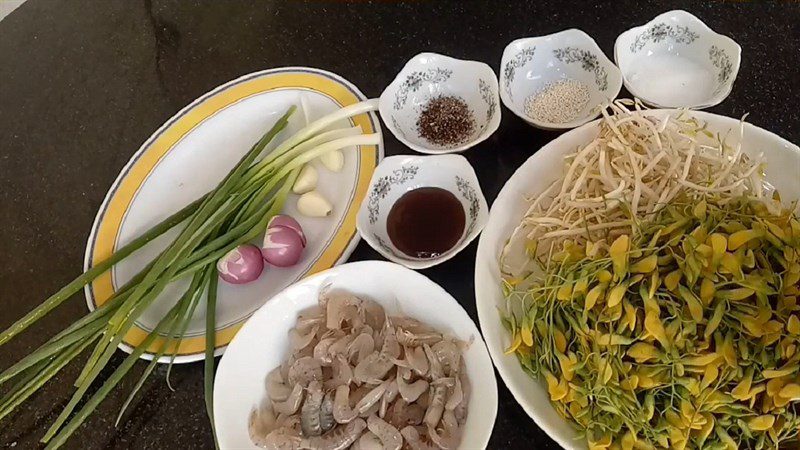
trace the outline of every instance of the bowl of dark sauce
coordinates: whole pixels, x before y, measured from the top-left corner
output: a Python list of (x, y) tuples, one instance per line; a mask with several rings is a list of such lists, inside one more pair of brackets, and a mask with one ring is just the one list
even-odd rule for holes
[(466, 158), (458, 155), (413, 156), (404, 155), (385, 158), (373, 175), (367, 196), (360, 209), (357, 220), (357, 227), (362, 237), (376, 250), (388, 259), (414, 269), (426, 268), (447, 260), (467, 246), (482, 230), (488, 218), (488, 207), (474, 171)]

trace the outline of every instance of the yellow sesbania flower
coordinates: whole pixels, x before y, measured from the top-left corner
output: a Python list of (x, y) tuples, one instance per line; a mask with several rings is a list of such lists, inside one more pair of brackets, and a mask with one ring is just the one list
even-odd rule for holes
[(768, 415), (762, 415), (752, 418), (747, 421), (748, 426), (751, 431), (763, 431), (768, 429), (772, 427), (775, 422), (775, 416), (767, 414)]
[(638, 222), (629, 234), (609, 233), (606, 243), (583, 243), (576, 237), (559, 251), (560, 263), (547, 262), (548, 277), (531, 285), (529, 295), (508, 296), (510, 301), (526, 299), (522, 306), (533, 323), (513, 329), (510, 349), (542, 376), (559, 414), (579, 425), (586, 433), (589, 448), (601, 450), (709, 448), (717, 450), (755, 447), (759, 441), (782, 446), (785, 437), (794, 434), (800, 420), (800, 224), (793, 217), (764, 215), (767, 209), (734, 202), (721, 205), (710, 195), (704, 205), (669, 205), (649, 221)]
[(607, 434), (601, 437), (595, 441), (589, 440), (588, 445), (590, 450), (605, 450), (609, 448), (612, 444), (612, 440), (611, 435)]
[(514, 336), (509, 346), (505, 351), (504, 353), (507, 355), (512, 354), (518, 349), (522, 342), (522, 337), (520, 333), (519, 332), (514, 335)]
[(630, 240), (628, 235), (620, 235), (611, 245), (609, 249), (609, 254), (611, 258), (615, 281), (623, 278), (627, 272), (628, 261), (629, 255), (628, 255)]

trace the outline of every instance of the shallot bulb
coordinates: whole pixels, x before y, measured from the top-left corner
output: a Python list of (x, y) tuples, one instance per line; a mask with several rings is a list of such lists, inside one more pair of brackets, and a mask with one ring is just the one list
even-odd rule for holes
[(267, 228), (284, 227), (289, 228), (293, 230), (298, 234), (301, 239), (303, 247), (307, 246), (306, 245), (307, 241), (302, 228), (298, 222), (292, 217), (288, 215), (275, 215), (269, 222)]
[(301, 256), (304, 247), (302, 238), (296, 231), (288, 227), (282, 226), (275, 226), (267, 229), (261, 251), (264, 260), (273, 265), (279, 267), (288, 267), (297, 263)]
[(261, 253), (258, 247), (248, 244), (243, 244), (226, 253), (223, 257), (218, 260), (217, 267), (220, 278), (229, 283), (236, 284), (242, 284), (251, 282), (257, 279), (263, 271), (264, 263)]

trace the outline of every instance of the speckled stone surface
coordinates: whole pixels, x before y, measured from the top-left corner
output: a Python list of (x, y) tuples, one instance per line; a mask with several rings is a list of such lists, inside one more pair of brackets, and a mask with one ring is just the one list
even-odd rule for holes
[[(732, 93), (725, 102), (709, 111), (737, 117), (749, 111), (749, 121), (800, 143), (800, 116), (796, 110), (800, 89), (800, 4), (793, 2), (689, 2), (542, 0), (526, 1), (454, 1), (260, 2), (132, 0), (29, 0), (0, 23), (0, 255), (5, 259), (0, 275), (0, 328), (4, 328), (80, 272), (87, 233), (108, 187), (135, 150), (162, 122), (195, 98), (218, 85), (246, 73), (270, 67), (304, 65), (328, 69), (349, 79), (370, 96), (377, 96), (410, 56), (425, 50), (488, 62), (497, 71), (503, 47), (511, 40), (576, 27), (590, 33), (609, 57), (617, 34), (671, 8), (686, 8), (716, 30), (734, 38), (743, 48), (743, 63)], [(173, 369), (171, 392), (160, 375), (151, 378), (120, 428), (114, 429), (115, 416), (135, 380), (130, 376), (65, 446), (76, 449), (146, 448), (151, 449), (212, 448), (212, 441), (202, 399), (202, 363)], [(533, 152), (559, 134), (531, 129), (504, 108), (501, 128), (488, 141), (466, 152), (491, 202), (506, 179)], [(79, 367), (71, 366), (16, 413), (0, 423), (0, 448), (38, 448), (36, 442), (66, 403)], [(499, 381), (500, 405), (490, 448), (556, 449), (555, 445), (528, 417)], [(5, 368), (86, 311), (82, 296), (76, 296), (19, 339), (0, 347), (0, 370)], [(454, 295), (476, 320), (473, 289), (475, 243), (453, 260), (423, 272)], [(385, 137), (387, 154), (408, 153), (389, 133)], [(362, 242), (352, 260), (375, 259), (378, 255)]]

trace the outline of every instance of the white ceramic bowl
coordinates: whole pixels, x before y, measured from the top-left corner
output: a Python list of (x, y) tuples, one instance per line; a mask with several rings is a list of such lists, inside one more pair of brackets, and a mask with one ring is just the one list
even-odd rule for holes
[[(522, 370), (515, 356), (503, 354), (509, 343), (507, 330), (501, 325), (497, 308), (505, 304), (501, 288), (498, 258), (509, 236), (519, 223), (529, 206), (527, 199), (534, 197), (563, 175), (564, 157), (592, 140), (597, 134), (597, 121), (563, 134), (534, 153), (509, 179), (493, 204), (489, 220), (479, 242), (476, 261), (475, 276), (476, 305), (482, 332), (495, 365), (509, 390), (534, 422), (565, 449), (580, 450), (587, 448), (584, 440), (578, 437), (578, 433), (567, 421), (560, 417), (551, 405), (545, 385), (533, 379)], [(742, 150), (754, 157), (763, 150), (766, 163), (766, 178), (781, 194), (783, 199), (789, 201), (800, 198), (800, 148), (774, 134), (746, 123)], [(710, 131), (728, 137), (729, 141), (734, 146), (738, 136), (739, 120), (703, 112), (693, 112), (696, 117), (707, 123)], [(653, 110), (654, 115), (662, 117), (671, 111)]]
[[(389, 130), (403, 143), (412, 149), (421, 153), (438, 154), (463, 151), (483, 141), (496, 131), (500, 123), (501, 114), (499, 104), (497, 76), (487, 64), (475, 61), (461, 60), (434, 53), (422, 53), (409, 60), (393, 81), (386, 87), (381, 96), (379, 112)], [(420, 114), (425, 106), (430, 100), (440, 96), (457, 96), (467, 104), (474, 117), (475, 125), (473, 132), (465, 142), (451, 146), (440, 146), (428, 141), (419, 134), (417, 123)]]
[[(488, 220), (488, 206), (473, 168), (463, 156), (455, 155), (415, 156), (401, 155), (385, 158), (374, 172), (366, 199), (362, 204), (357, 217), (357, 227), (362, 238), (385, 258), (413, 269), (421, 269), (433, 266), (452, 258), (478, 236)], [(388, 235), (386, 225), (387, 217), (394, 203), (406, 192), (423, 187), (438, 187), (450, 191), (461, 201), (466, 215), (465, 229), (459, 241), (452, 249), (434, 258), (414, 258), (403, 253), (394, 246)]]
[(421, 274), (387, 262), (369, 261), (342, 265), (305, 279), (289, 287), (271, 299), (249, 319), (230, 344), (219, 365), (214, 386), (214, 422), (221, 449), (258, 449), (250, 440), (248, 432), (248, 419), (250, 412), (266, 397), (265, 380), (268, 373), (282, 362), (289, 346), (288, 332), (295, 324), (299, 312), (316, 304), (320, 288), (330, 284), (332, 289), (341, 289), (377, 301), (391, 314), (401, 314), (415, 318), (466, 341), (475, 339), (464, 353), (465, 366), (472, 390), (461, 448), (477, 449), (485, 447), (490, 437), (497, 411), (497, 386), (490, 358), (476, 326), (458, 302), (443, 289)]
[(661, 14), (646, 24), (626, 31), (617, 38), (614, 50), (615, 59), (622, 72), (625, 87), (634, 95), (646, 103), (657, 107), (672, 108), (684, 107), (698, 109), (714, 106), (722, 101), (729, 95), (738, 72), (741, 58), (741, 47), (729, 37), (716, 33), (695, 16), (683, 10), (675, 10)]
[[(599, 107), (617, 96), (622, 86), (622, 78), (619, 70), (606, 56), (591, 37), (580, 29), (570, 29), (545, 36), (517, 39), (506, 46), (501, 61), (500, 96), (505, 106), (528, 123), (543, 129), (565, 129), (577, 127), (597, 117), (600, 113)], [(546, 122), (534, 120), (525, 113), (525, 102), (528, 97), (539, 92), (549, 84), (563, 79), (572, 79), (586, 85), (590, 92), (589, 101), (574, 120), (562, 123)]]

